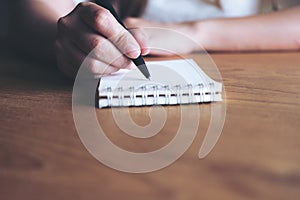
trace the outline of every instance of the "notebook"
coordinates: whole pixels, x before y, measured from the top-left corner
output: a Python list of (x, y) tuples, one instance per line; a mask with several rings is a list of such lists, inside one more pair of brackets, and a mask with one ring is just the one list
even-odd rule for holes
[(180, 59), (176, 60), (145, 62), (151, 75), (151, 80), (146, 79), (138, 69), (130, 70), (123, 69), (109, 76), (102, 77), (99, 83), (96, 98), (96, 103), (99, 108), (112, 107), (142, 106), (161, 105), (170, 105), (187, 104), (211, 102), (218, 101), (222, 101), (222, 84), (213, 80), (207, 75), (201, 69), (193, 59)]

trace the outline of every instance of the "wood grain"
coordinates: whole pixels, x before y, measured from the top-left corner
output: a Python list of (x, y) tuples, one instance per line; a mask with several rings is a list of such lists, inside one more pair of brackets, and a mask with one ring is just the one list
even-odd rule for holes
[[(214, 149), (205, 159), (199, 160), (197, 156), (200, 145), (207, 129), (210, 117), (210, 104), (201, 105), (201, 123), (195, 141), (185, 154), (176, 162), (167, 168), (147, 174), (129, 174), (116, 171), (103, 165), (91, 156), (82, 144), (75, 129), (71, 108), (72, 82), (68, 81), (53, 67), (14, 56), (2, 54), (0, 60), (0, 193), (1, 200), (26, 199), (166, 199), (182, 200), (209, 199), (233, 200), (238, 199), (300, 199), (300, 193), (300, 74), (300, 52), (281, 53), (211, 54), (222, 75), (226, 92), (227, 113), (225, 125), (220, 139)], [(125, 149), (138, 152), (147, 152), (161, 147), (173, 138), (179, 121), (178, 106), (165, 107), (169, 117), (160, 134), (148, 140), (133, 139), (123, 134), (113, 121), (111, 109), (97, 110), (98, 120), (108, 132), (108, 137), (115, 143)], [(149, 123), (148, 108), (130, 108), (130, 114), (137, 124), (144, 125)], [(199, 54), (185, 56), (195, 59), (209, 73), (213, 63)]]

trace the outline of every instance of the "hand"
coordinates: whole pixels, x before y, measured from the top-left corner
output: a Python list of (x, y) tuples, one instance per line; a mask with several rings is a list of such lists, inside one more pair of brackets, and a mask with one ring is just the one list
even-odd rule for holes
[(180, 55), (181, 54), (187, 54), (198, 50), (202, 50), (200, 44), (196, 43), (193, 39), (200, 37), (201, 33), (199, 30), (196, 22), (172, 23), (164, 23), (154, 22), (142, 19), (136, 18), (128, 18), (124, 21), (127, 27), (138, 27), (143, 29), (147, 36), (147, 43), (150, 50), (150, 55), (164, 56), (176, 54)]
[(109, 11), (93, 3), (80, 3), (71, 13), (59, 19), (57, 24), (58, 30), (55, 46), (56, 57), (60, 70), (70, 77), (74, 78), (78, 69), (85, 58), (89, 71), (94, 77), (110, 74), (117, 71), (122, 68), (130, 68), (135, 66), (130, 59), (137, 58), (140, 54), (144, 55), (150, 52), (149, 51), (146, 46), (146, 39), (145, 34), (136, 29), (131, 33), (121, 26)]

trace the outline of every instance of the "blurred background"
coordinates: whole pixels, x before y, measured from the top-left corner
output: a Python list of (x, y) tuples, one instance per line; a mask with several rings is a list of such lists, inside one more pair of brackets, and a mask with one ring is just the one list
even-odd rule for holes
[[(238, 10), (239, 8), (238, 7), (242, 8), (244, 5), (241, 4), (249, 5), (249, 3), (253, 5), (257, 4), (259, 8), (257, 11), (249, 11), (250, 14), (263, 13), (269, 12), (282, 9), (296, 5), (300, 3), (300, 0), (244, 0), (240, 1), (234, 0), (219, 0), (220, 4), (222, 8), (221, 12), (225, 13), (229, 11), (226, 9), (233, 9)], [(5, 37), (8, 32), (8, 26), (10, 17), (19, 14), (14, 12), (17, 1), (4, 0), (0, 0), (0, 39), (1, 43), (0, 48), (1, 48), (9, 41), (5, 41)], [(214, 2), (217, 0), (206, 0), (204, 2)], [(191, 0), (187, 0), (184, 2), (193, 1)], [(151, 1), (158, 1), (156, 0), (148, 0)], [(46, 0), (39, 0), (42, 1), (48, 1)]]

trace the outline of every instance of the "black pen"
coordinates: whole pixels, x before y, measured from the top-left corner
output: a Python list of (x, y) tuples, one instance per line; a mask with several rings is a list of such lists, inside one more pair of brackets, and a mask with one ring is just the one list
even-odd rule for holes
[[(113, 7), (109, 0), (96, 0), (95, 2), (99, 5), (105, 8), (111, 12), (112, 14), (121, 25), (126, 29), (127, 29), (126, 27), (122, 21)], [(151, 77), (144, 60), (142, 56), (140, 55), (138, 58), (134, 59), (132, 59), (133, 62), (145, 77), (150, 80), (150, 76)]]

